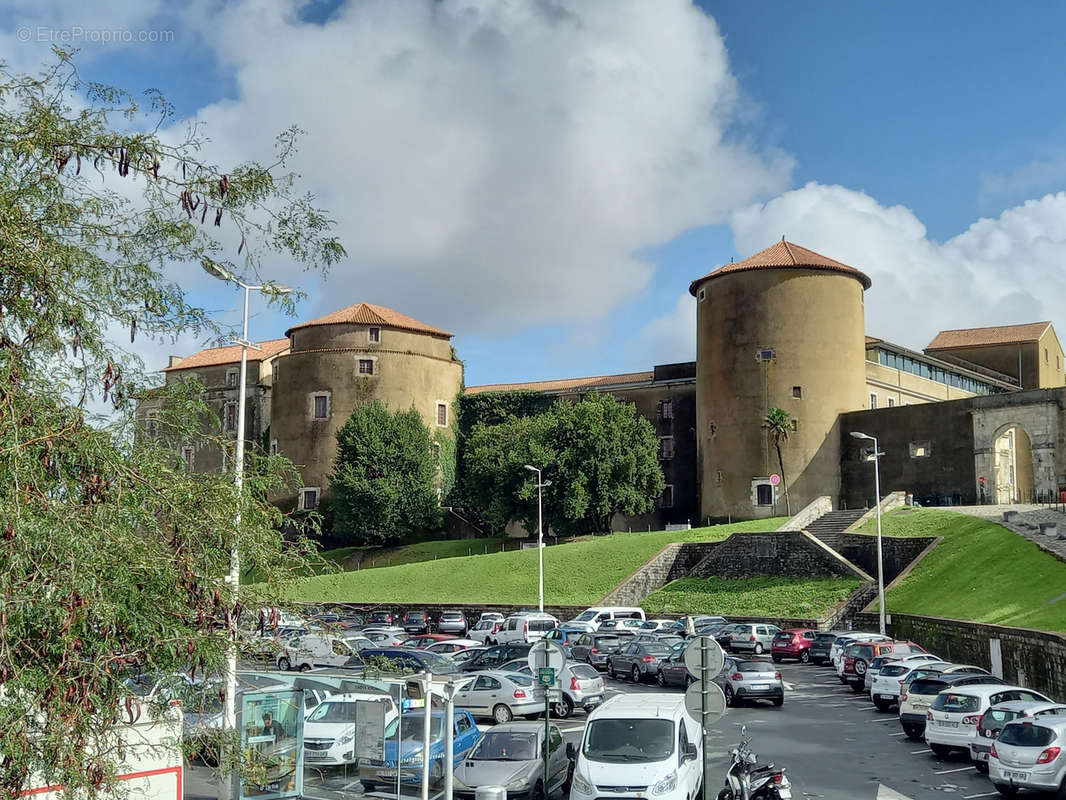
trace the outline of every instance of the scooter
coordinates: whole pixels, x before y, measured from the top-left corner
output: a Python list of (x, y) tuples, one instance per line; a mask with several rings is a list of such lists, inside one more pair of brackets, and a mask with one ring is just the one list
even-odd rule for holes
[(757, 756), (750, 748), (750, 740), (746, 736), (746, 726), (742, 727), (740, 744), (731, 751), (731, 760), (725, 776), (725, 786), (718, 795), (718, 800), (792, 800), (790, 784), (783, 769), (777, 769), (773, 764), (759, 765)]

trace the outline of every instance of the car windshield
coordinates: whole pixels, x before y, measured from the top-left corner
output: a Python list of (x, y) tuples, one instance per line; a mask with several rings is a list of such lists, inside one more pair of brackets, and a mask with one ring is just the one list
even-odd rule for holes
[(975, 696), (944, 691), (937, 695), (930, 707), (934, 710), (949, 713), (971, 713), (979, 711), (979, 701)]
[(327, 700), (318, 705), (307, 718), (307, 722), (340, 723), (349, 723), (354, 724), (356, 720), (356, 702), (331, 701)]
[(537, 620), (536, 619), (528, 621), (528, 630), (533, 631), (547, 631), (555, 629), (556, 625), (553, 620)]
[(423, 617), (422, 613), (412, 612), (406, 615), (405, 620), (408, 622), (418, 622), (422, 621)]
[[(424, 714), (408, 714), (403, 715), (402, 724), (401, 739), (405, 741), (421, 741), (423, 737)], [(431, 723), (431, 741), (439, 739), (441, 735), (442, 725), (442, 716), (433, 716)], [(400, 718), (395, 718), (386, 727), (384, 737), (386, 741), (395, 740), (398, 726), (400, 725)]]
[(569, 668), (572, 675), (580, 679), (591, 679), (598, 678), (600, 673), (593, 667), (586, 664), (574, 664)]
[(589, 760), (601, 762), (626, 763), (642, 763), (663, 761), (672, 755), (675, 737), (673, 724), (670, 720), (658, 719), (600, 719), (589, 723), (583, 747), (583, 753)]
[(597, 648), (601, 648), (618, 647), (620, 644), (620, 638), (613, 636), (608, 637), (599, 637), (594, 640), (594, 643)]
[(529, 761), (537, 758), (538, 734), (528, 732), (506, 731), (493, 731), (489, 730), (484, 736), (472, 752), (467, 758), (476, 761)]
[(444, 612), (442, 615), (442, 619), (453, 620), (458, 620), (462, 619), (462, 614), (455, 612)]
[(584, 622), (591, 620), (596, 617), (598, 612), (590, 609), (583, 612), (576, 617), (575, 616), (575, 621)]
[(886, 677), (897, 677), (902, 675), (909, 671), (909, 668), (903, 665), (897, 664), (888, 664), (890, 665), (883, 666), (880, 671), (880, 675)]
[(836, 641), (837, 637), (832, 634), (816, 634), (815, 639), (816, 643), (825, 644), (831, 644)]
[(735, 665), (738, 672), (745, 673), (750, 673), (769, 672), (774, 670), (773, 666), (769, 663), (764, 661), (749, 661), (747, 662), (739, 662)]
[(1008, 745), (1022, 747), (1044, 747), (1054, 741), (1055, 733), (1053, 729), (1027, 723), (1013, 723), (1005, 726), (999, 736), (999, 742)]
[(454, 662), (440, 655), (428, 651), (420, 654), (419, 658), (423, 661), (423, 665), (427, 671), (435, 675), (456, 673), (457, 670)]

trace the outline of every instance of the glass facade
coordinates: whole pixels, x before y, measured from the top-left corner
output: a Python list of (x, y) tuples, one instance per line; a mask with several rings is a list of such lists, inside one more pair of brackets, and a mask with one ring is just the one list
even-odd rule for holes
[(877, 348), (877, 363), (887, 367), (906, 372), (977, 395), (984, 395), (1005, 392), (1003, 388), (957, 372), (905, 355)]

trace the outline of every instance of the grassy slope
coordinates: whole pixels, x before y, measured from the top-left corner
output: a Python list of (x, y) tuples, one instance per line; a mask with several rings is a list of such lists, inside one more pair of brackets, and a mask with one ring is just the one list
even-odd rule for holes
[(443, 558), (464, 557), (473, 554), (499, 552), (502, 545), (506, 544), (513, 548), (519, 547), (517, 542), (495, 538), (428, 541), (391, 548), (377, 547), (371, 548), (349, 547), (322, 552), (323, 557), (336, 563), (345, 570), (358, 568), (362, 569), (394, 566)]
[[(943, 536), (945, 541), (930, 553), (886, 598), (887, 611), (963, 619), (1066, 632), (1066, 564), (1019, 536), (997, 524), (949, 511), (934, 509), (897, 511), (883, 516), (883, 534), (889, 536)], [(862, 531), (875, 534), (877, 525), (872, 520)]]
[[(295, 585), (293, 594), (294, 600), (312, 602), (412, 602), (532, 604), (537, 601), (537, 551), (533, 549), (432, 561), (308, 578)], [(598, 601), (619, 583), (638, 569), (667, 544), (679, 541), (719, 541), (735, 531), (774, 530), (784, 519), (771, 519), (683, 531), (612, 534), (544, 548), (546, 603), (565, 605), (588, 605)]]
[(836, 604), (847, 598), (861, 583), (856, 579), (812, 579), (802, 580), (773, 577), (755, 577), (743, 579), (713, 578), (706, 579), (688, 578), (675, 581), (648, 596), (641, 604), (649, 613), (707, 613), (728, 616), (752, 616), (814, 618), (821, 618)]

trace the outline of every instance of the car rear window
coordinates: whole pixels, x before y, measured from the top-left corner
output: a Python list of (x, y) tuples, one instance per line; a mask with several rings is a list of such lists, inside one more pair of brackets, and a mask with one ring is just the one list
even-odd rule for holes
[(462, 618), (462, 614), (458, 612), (444, 612), (442, 615), (442, 619), (453, 619), (457, 620)]
[(947, 687), (947, 683), (941, 680), (931, 679), (916, 679), (910, 685), (908, 692), (909, 694), (930, 695), (935, 695)]
[(791, 641), (793, 634), (785, 631), (781, 631), (776, 634), (774, 640)]
[(948, 713), (968, 713), (977, 712), (979, 708), (979, 701), (976, 696), (945, 691), (937, 695), (931, 706), (932, 710), (942, 711)]
[(874, 649), (872, 645), (853, 645), (848, 648), (848, 655), (869, 659), (874, 655)]
[(609, 636), (605, 637), (597, 637), (594, 641), (596, 647), (617, 647), (620, 643), (620, 639), (615, 636)]
[(738, 662), (736, 666), (737, 671), (742, 673), (765, 672), (774, 671), (774, 667), (769, 663), (765, 661), (750, 661), (746, 662)]
[(553, 620), (530, 620), (528, 623), (528, 630), (533, 631), (546, 631), (553, 630), (556, 626)]
[(982, 727), (987, 728), (991, 727), (990, 722), (996, 723), (1001, 726), (1009, 722), (1022, 716), (1021, 712), (1002, 709), (993, 708), (986, 712), (982, 719)]
[(643, 652), (651, 655), (660, 656), (668, 656), (671, 652), (667, 646), (659, 644), (645, 644), (642, 648)]
[(1023, 747), (1043, 747), (1055, 740), (1055, 733), (1052, 729), (1029, 723), (1013, 723), (1005, 726), (999, 736), (999, 742), (1007, 745)]
[(825, 643), (834, 643), (839, 638), (831, 634), (816, 634), (815, 639), (816, 643), (822, 644)]
[(909, 668), (904, 665), (896, 664), (889, 664), (881, 667), (879, 674), (886, 677), (897, 677), (904, 674), (909, 671)]
[(575, 664), (570, 667), (571, 674), (580, 679), (587, 679), (599, 677), (599, 671), (589, 665), (583, 664)]

